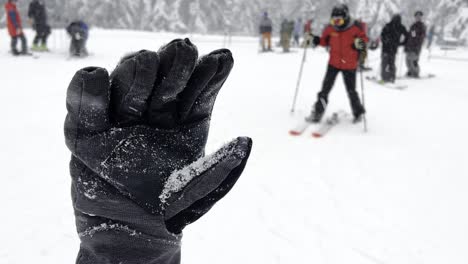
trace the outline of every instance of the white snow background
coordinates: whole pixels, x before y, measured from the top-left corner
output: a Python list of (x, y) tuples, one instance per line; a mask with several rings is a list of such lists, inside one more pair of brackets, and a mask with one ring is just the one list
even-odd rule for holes
[[(429, 61), (426, 50), (421, 59), (423, 72), (438, 74), (434, 80), (402, 81), (410, 86), (406, 91), (391, 90), (365, 81), (369, 131), (366, 135), (361, 126), (343, 122), (322, 139), (310, 138), (310, 131), (300, 138), (289, 137), (288, 130), (309, 111), (321, 84), (327, 63), (327, 53), (323, 48), (310, 51), (306, 62), (296, 116), (289, 115), (302, 53), (297, 49), (291, 54), (274, 53), (258, 54), (258, 38), (235, 37), (230, 48), (234, 55), (235, 67), (219, 96), (215, 107), (208, 146), (209, 153), (240, 134), (254, 138), (254, 148), (246, 170), (233, 190), (204, 217), (184, 230), (183, 264), (237, 264), (241, 263), (294, 264), (464, 264), (468, 263), (468, 123), (468, 62), (436, 59)], [(91, 31), (89, 47), (94, 56), (80, 60), (67, 60), (67, 39), (62, 31), (55, 31), (50, 40), (51, 53), (41, 54), (39, 59), (25, 57), (14, 58), (8, 54), (9, 39), (5, 30), (0, 30), (0, 179), (2, 187), (0, 193), (0, 263), (11, 264), (39, 263), (74, 263), (79, 245), (70, 198), (69, 153), (64, 144), (63, 127), (66, 89), (74, 73), (84, 66), (101, 66), (111, 71), (124, 53), (141, 49), (157, 50), (160, 46), (179, 36), (175, 34), (100, 30)], [(341, 76), (330, 97), (329, 114), (340, 109), (350, 110)], [(202, 55), (222, 46), (222, 37), (194, 35), (192, 39)], [(468, 50), (444, 52), (434, 48), (433, 53), (454, 58), (468, 58)], [(380, 52), (372, 52), (369, 64), (378, 70)], [(34, 36), (29, 30), (27, 36), (30, 42)]]

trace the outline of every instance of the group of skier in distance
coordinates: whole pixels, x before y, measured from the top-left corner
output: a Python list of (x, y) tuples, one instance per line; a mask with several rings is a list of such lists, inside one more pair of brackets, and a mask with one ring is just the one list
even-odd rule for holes
[[(305, 119), (312, 123), (319, 123), (322, 119), (328, 104), (328, 96), (333, 87), (338, 73), (342, 73), (345, 85), (350, 101), (354, 123), (359, 123), (366, 112), (356, 88), (356, 78), (358, 70), (367, 71), (371, 69), (365, 66), (368, 50), (375, 50), (382, 46), (380, 74), (379, 84), (387, 84), (394, 83), (397, 78), (396, 56), (399, 47), (403, 46), (406, 54), (407, 78), (421, 78), (419, 60), (426, 37), (428, 41), (428, 47), (432, 43), (434, 28), (427, 32), (427, 27), (423, 21), (424, 15), (422, 11), (416, 11), (414, 15), (414, 22), (408, 29), (403, 25), (401, 15), (395, 14), (390, 21), (383, 28), (378, 38), (370, 40), (368, 36), (368, 28), (366, 23), (360, 19), (352, 19), (348, 5), (340, 4), (332, 8), (330, 21), (325, 27), (320, 36), (312, 34), (312, 20), (307, 20), (305, 24), (301, 18), (294, 21), (283, 20), (281, 24), (279, 45), (283, 48), (283, 52), (289, 52), (290, 45), (301, 46), (300, 38), (303, 37), (302, 46), (307, 47), (323, 46), (329, 50), (329, 62), (328, 67), (321, 90), (318, 95), (310, 115)], [(259, 31), (261, 38), (260, 47), (262, 52), (268, 52), (273, 50), (271, 37), (273, 33), (273, 22), (266, 11), (260, 20)]]
[[(382, 49), (379, 84), (383, 85), (395, 82), (397, 78), (396, 55), (400, 46), (404, 46), (407, 70), (406, 77), (411, 78), (420, 78), (420, 71), (419, 60), (423, 45), (427, 37), (430, 46), (434, 33), (432, 27), (428, 35), (423, 19), (424, 15), (421, 10), (414, 13), (414, 22), (408, 30), (403, 24), (401, 16), (397, 13), (383, 28), (379, 38), (370, 40), (368, 36), (367, 24), (360, 19), (355, 20), (351, 17), (349, 7), (343, 3), (333, 7), (329, 24), (323, 30), (321, 35), (314, 35), (312, 28), (313, 20), (309, 19), (304, 22), (300, 18), (295, 21), (282, 20), (280, 34), (280, 44), (285, 52), (289, 52), (291, 45), (307, 47), (323, 46), (329, 50), (329, 63), (321, 89), (313, 106), (310, 115), (306, 117), (306, 121), (313, 123), (321, 122), (327, 107), (329, 95), (333, 87), (338, 74), (342, 73), (346, 89), (350, 102), (354, 123), (360, 123), (365, 116), (366, 110), (356, 88), (357, 78), (357, 71), (370, 70), (365, 66), (368, 50), (376, 50), (381, 43)], [(29, 6), (28, 15), (29, 21), (36, 33), (31, 50), (35, 52), (48, 52), (47, 39), (51, 32), (51, 28), (48, 23), (47, 13), (44, 2), (40, 0), (32, 0)], [(16, 5), (17, 0), (7, 0), (5, 7), (7, 18), (8, 31), (11, 37), (11, 54), (15, 56), (31, 55), (23, 29), (21, 18)], [(86, 44), (89, 34), (89, 27), (85, 22), (77, 20), (70, 23), (66, 28), (71, 40), (70, 49), (70, 56), (84, 57), (88, 55)], [(259, 22), (259, 31), (261, 35), (261, 52), (272, 51), (273, 22), (266, 11)], [(18, 41), (22, 42), (18, 50)]]
[[(8, 32), (11, 38), (11, 54), (15, 56), (29, 56), (34, 55), (30, 52), (48, 52), (47, 40), (51, 33), (51, 28), (48, 22), (47, 10), (44, 1), (40, 0), (31, 0), (27, 13), (29, 23), (32, 27), (36, 34), (32, 43), (30, 50), (23, 29), (23, 23), (16, 4), (17, 4), (18, 0), (8, 0), (5, 4), (6, 19)], [(65, 29), (71, 39), (69, 51), (71, 56), (84, 57), (88, 55), (86, 44), (89, 32), (89, 27), (84, 21), (76, 20), (68, 24)], [(20, 49), (18, 49), (19, 41), (20, 43)]]

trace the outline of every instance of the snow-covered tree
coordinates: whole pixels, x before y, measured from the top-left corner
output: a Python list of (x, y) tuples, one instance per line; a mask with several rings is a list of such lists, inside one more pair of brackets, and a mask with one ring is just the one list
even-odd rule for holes
[[(378, 35), (383, 25), (390, 20), (391, 16), (396, 13), (401, 13), (407, 26), (412, 22), (414, 11), (421, 10), (427, 14), (426, 18), (430, 24), (434, 23), (446, 27), (449, 31), (456, 27), (454, 21), (458, 23), (460, 28), (465, 24), (463, 12), (463, 7), (468, 5), (468, 0), (267, 0), (124, 0), (44, 0), (48, 9), (50, 24), (54, 27), (63, 27), (73, 19), (83, 19), (91, 25), (105, 28), (134, 29), (142, 30), (209, 33), (224, 33), (228, 27), (230, 32), (237, 34), (257, 34), (259, 17), (264, 11), (268, 11), (275, 24), (275, 31), (279, 31), (279, 24), (283, 18), (294, 19), (301, 17), (305, 19), (313, 18), (315, 22), (314, 26), (316, 34), (323, 24), (328, 24), (332, 7), (339, 3), (347, 3), (350, 7), (352, 15), (356, 18), (361, 18), (368, 23), (372, 35)], [(22, 16), (25, 17), (29, 1), (19, 1), (18, 5)], [(0, 11), (0, 27), (5, 27), (5, 13)]]

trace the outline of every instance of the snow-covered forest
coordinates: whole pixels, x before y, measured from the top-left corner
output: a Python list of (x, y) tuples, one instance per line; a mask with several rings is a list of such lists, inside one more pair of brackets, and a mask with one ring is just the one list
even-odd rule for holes
[[(345, 2), (350, 5), (355, 17), (360, 17), (369, 23), (372, 34), (376, 34), (393, 13), (401, 13), (406, 23), (410, 22), (412, 16), (416, 10), (421, 10), (426, 13), (427, 22), (438, 26), (439, 30), (443, 30), (449, 35), (463, 35), (467, 33), (464, 25), (468, 20), (468, 0), (347, 0), (343, 1), (335, 0), (194, 0), (105, 0), (101, 1), (87, 0), (45, 0), (49, 10), (51, 24), (55, 26), (62, 26), (70, 20), (77, 19), (83, 19), (95, 27), (157, 31), (169, 31), (183, 33), (223, 33), (227, 31), (243, 35), (256, 33), (258, 16), (264, 11), (268, 11), (278, 26), (283, 18), (293, 19), (298, 17), (315, 19), (316, 26), (328, 22), (329, 11), (333, 5), (339, 2)], [(29, 1), (19, 1), (21, 12), (25, 13)], [(0, 26), (4, 26), (5, 18), (3, 12), (0, 16)]]

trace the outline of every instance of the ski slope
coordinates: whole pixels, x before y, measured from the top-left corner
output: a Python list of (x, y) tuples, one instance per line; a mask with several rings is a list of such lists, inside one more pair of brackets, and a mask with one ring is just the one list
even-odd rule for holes
[[(247, 168), (232, 192), (199, 221), (186, 228), (182, 256), (184, 264), (237, 264), (241, 263), (264, 264), (415, 264), (468, 264), (468, 214), (466, 207), (468, 200), (468, 125), (466, 121), (468, 110), (467, 62), (441, 59), (429, 59), (426, 50), (421, 59), (423, 72), (438, 74), (436, 79), (401, 81), (410, 87), (404, 91), (391, 90), (369, 82), (365, 82), (369, 132), (365, 135), (361, 126), (345, 122), (336, 127), (323, 139), (313, 139), (309, 131), (302, 137), (295, 138), (288, 135), (288, 130), (309, 112), (325, 72), (328, 57), (324, 49), (316, 49), (308, 53), (296, 114), (291, 116), (290, 109), (302, 54), (298, 49), (291, 54), (273, 53), (259, 54), (257, 38), (235, 37), (230, 48), (234, 53), (235, 67), (219, 96), (215, 108), (208, 146), (210, 152), (240, 134), (254, 138), (254, 148)], [(63, 126), (66, 88), (75, 72), (85, 66), (103, 66), (111, 71), (123, 54), (141, 49), (156, 49), (178, 36), (174, 34), (99, 30), (92, 30), (89, 45), (92, 56), (82, 60), (68, 60), (65, 33), (55, 31), (50, 40), (51, 53), (41, 54), (39, 59), (11, 57), (7, 52), (10, 43), (5, 30), (0, 30), (0, 111), (1, 115), (0, 150), (2, 190), (0, 194), (1, 221), (0, 242), (0, 263), (11, 264), (38, 263), (74, 263), (79, 244), (75, 229), (70, 197), (69, 152), (64, 145)], [(344, 87), (340, 76), (330, 97), (328, 114), (342, 109), (350, 111)], [(222, 37), (194, 35), (192, 39), (202, 55), (222, 46)], [(444, 51), (434, 49), (431, 53), (441, 57), (468, 58), (468, 50)], [(370, 65), (377, 71), (380, 53), (376, 52), (370, 54)], [(32, 40), (33, 34), (27, 31), (28, 40)]]

